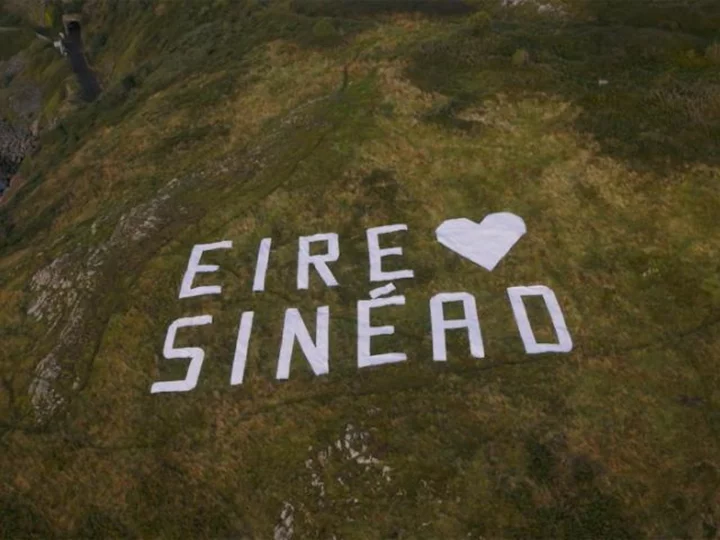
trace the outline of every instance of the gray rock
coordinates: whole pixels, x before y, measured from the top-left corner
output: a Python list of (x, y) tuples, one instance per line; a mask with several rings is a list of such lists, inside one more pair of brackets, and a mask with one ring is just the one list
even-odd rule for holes
[(24, 69), (26, 63), (22, 53), (18, 53), (5, 62), (0, 63), (0, 71), (2, 74), (2, 80), (9, 82)]
[(0, 194), (6, 189), (9, 184), (10, 179), (17, 171), (26, 154), (32, 151), (36, 143), (36, 139), (29, 128), (16, 126), (9, 123), (4, 120), (0, 119)]
[(10, 108), (18, 116), (18, 123), (25, 124), (33, 121), (37, 117), (41, 110), (42, 106), (42, 95), (41, 90), (37, 86), (30, 84), (24, 84), (13, 86), (13, 90), (8, 100)]

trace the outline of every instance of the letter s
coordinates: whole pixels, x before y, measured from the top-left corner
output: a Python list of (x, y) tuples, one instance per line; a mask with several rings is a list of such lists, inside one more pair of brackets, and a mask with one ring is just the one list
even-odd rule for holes
[(197, 347), (175, 348), (174, 344), (177, 332), (180, 328), (206, 325), (212, 323), (213, 319), (211, 315), (204, 315), (195, 317), (181, 318), (176, 320), (169, 326), (164, 345), (163, 354), (166, 359), (190, 359), (190, 363), (184, 380), (156, 382), (151, 386), (151, 393), (172, 392), (183, 392), (191, 390), (197, 385), (199, 375), (204, 359), (205, 354), (203, 349)]

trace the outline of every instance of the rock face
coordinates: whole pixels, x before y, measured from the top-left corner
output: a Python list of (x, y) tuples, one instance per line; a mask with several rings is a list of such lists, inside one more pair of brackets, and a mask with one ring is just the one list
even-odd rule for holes
[(35, 137), (30, 127), (13, 125), (4, 120), (0, 119), (0, 184), (9, 182), (10, 177), (16, 172), (26, 154), (31, 151), (35, 143)]
[(11, 58), (6, 61), (2, 69), (3, 81), (8, 84), (17, 74), (21, 72), (25, 65), (25, 62), (21, 53), (15, 55)]
[(10, 179), (18, 169), (25, 155), (32, 150), (35, 143), (35, 137), (30, 128), (19, 126), (15, 126), (5, 121), (0, 119), (0, 195), (8, 187)]
[(47, 322), (48, 333), (58, 329), (58, 337), (53, 348), (37, 365), (32, 383), (29, 388), (29, 395), (35, 414), (36, 424), (41, 425), (59, 411), (66, 402), (67, 388), (61, 389), (63, 379), (72, 378), (72, 390), (77, 390), (82, 382), (72, 373), (74, 365), (80, 363), (77, 359), (77, 349), (87, 337), (89, 325), (97, 315), (92, 307), (94, 297), (104, 280), (111, 280), (114, 271), (113, 260), (126, 259), (128, 250), (152, 239), (152, 235), (168, 223), (171, 215), (180, 211), (173, 201), (172, 196), (183, 183), (189, 183), (195, 177), (189, 176), (184, 179), (173, 179), (159, 191), (156, 197), (131, 209), (120, 217), (109, 240), (90, 247), (80, 247), (59, 257), (35, 274), (29, 284), (33, 296), (27, 312), (34, 320)]
[(25, 83), (12, 84), (13, 79), (23, 70), (24, 63), (20, 54), (5, 62), (1, 69), (3, 79), (10, 84), (8, 95), (7, 104), (13, 115), (12, 123), (4, 118), (0, 118), (0, 196), (9, 185), (10, 179), (18, 169), (25, 156), (34, 149), (37, 135), (37, 117), (42, 105), (42, 97), (40, 89), (33, 85)]

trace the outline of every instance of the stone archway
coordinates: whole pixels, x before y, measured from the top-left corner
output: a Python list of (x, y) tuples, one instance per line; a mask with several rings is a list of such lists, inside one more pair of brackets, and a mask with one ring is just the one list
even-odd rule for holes
[(81, 18), (80, 14), (67, 14), (62, 16), (62, 22), (66, 36), (70, 39), (72, 35), (79, 35), (81, 28)]

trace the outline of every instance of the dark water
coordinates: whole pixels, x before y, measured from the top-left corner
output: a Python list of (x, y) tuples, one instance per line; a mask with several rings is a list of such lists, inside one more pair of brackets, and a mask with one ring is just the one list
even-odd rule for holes
[(81, 98), (86, 101), (92, 102), (99, 96), (101, 89), (94, 72), (90, 68), (85, 57), (80, 25), (76, 23), (70, 23), (68, 30), (68, 35), (65, 42), (65, 46), (67, 50), (73, 72), (75, 73), (81, 89)]

